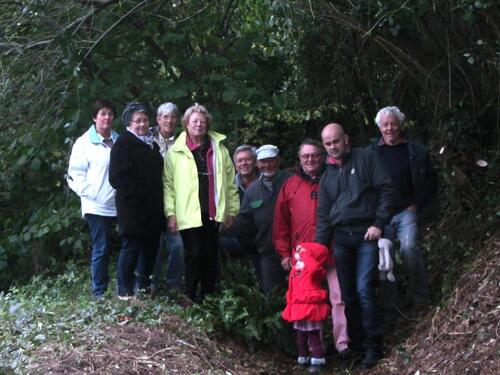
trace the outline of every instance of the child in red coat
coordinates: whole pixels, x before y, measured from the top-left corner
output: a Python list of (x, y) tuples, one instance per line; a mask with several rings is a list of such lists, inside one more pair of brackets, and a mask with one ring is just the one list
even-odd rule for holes
[[(301, 243), (297, 247), (292, 258), (292, 267), (289, 277), (289, 285), (286, 297), (287, 305), (282, 314), (283, 319), (294, 323), (294, 328), (297, 332), (298, 363), (302, 365), (311, 364), (310, 370), (315, 371), (326, 363), (320, 337), (320, 332), (324, 320), (330, 315), (330, 307), (328, 303), (328, 292), (322, 285), (326, 277), (326, 272), (324, 266), (330, 262), (330, 256), (328, 248), (318, 243)], [(311, 359), (308, 355), (308, 348), (311, 352)]]

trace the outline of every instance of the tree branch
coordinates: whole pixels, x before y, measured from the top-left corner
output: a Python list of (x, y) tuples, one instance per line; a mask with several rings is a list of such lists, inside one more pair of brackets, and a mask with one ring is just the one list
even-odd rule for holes
[[(143, 0), (138, 4), (130, 10), (127, 12), (121, 17), (98, 38), (83, 57), (84, 60), (87, 59), (98, 44), (117, 26), (124, 20), (150, 0)], [(115, 1), (117, 0), (113, 0), (111, 1)]]

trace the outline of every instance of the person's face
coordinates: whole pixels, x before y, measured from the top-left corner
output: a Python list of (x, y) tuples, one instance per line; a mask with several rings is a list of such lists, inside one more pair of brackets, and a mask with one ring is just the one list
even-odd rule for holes
[(129, 123), (129, 128), (134, 132), (139, 135), (146, 135), (149, 129), (149, 121), (148, 117), (145, 113), (141, 112), (134, 112)]
[(203, 113), (199, 112), (193, 112), (190, 116), (186, 126), (186, 130), (191, 138), (197, 138), (204, 137), (207, 132), (207, 124), (206, 117)]
[(156, 120), (159, 126), (159, 128), (161, 135), (165, 138), (169, 138), (173, 135), (175, 127), (176, 127), (177, 123), (177, 116), (174, 112), (171, 112), (167, 113), (162, 113), (159, 115), (157, 115)]
[(347, 152), (349, 148), (348, 141), (348, 137), (346, 134), (342, 134), (342, 131), (339, 129), (330, 129), (322, 133), (322, 143), (328, 154), (336, 159), (341, 159), (343, 155)]
[(96, 131), (101, 135), (105, 134), (109, 134), (114, 120), (114, 113), (110, 108), (102, 107), (93, 118), (96, 127)]
[(318, 176), (322, 168), (324, 160), (323, 156), (320, 149), (313, 145), (305, 145), (301, 147), (299, 155), (300, 164), (304, 172), (308, 175), (312, 177)]
[(262, 159), (257, 161), (257, 165), (263, 175), (267, 177), (271, 177), (275, 175), (278, 170), (279, 165), (280, 161), (279, 157), (271, 157), (273, 158), (268, 158)]
[(385, 143), (391, 145), (398, 143), (402, 139), (402, 135), (398, 118), (395, 115), (389, 114), (381, 117), (380, 124), (380, 130)]
[(254, 154), (250, 151), (241, 151), (236, 155), (235, 160), (235, 167), (237, 171), (243, 176), (247, 176), (251, 175), (255, 173), (256, 165), (256, 158)]

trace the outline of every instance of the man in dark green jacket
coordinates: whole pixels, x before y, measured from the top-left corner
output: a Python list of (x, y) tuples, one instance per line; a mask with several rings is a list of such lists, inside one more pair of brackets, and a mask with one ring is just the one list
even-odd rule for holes
[(293, 174), (279, 169), (280, 160), (278, 147), (271, 145), (263, 145), (257, 151), (257, 162), (261, 175), (246, 191), (233, 230), (242, 235), (253, 238), (259, 255), (262, 289), (265, 293), (269, 293), (276, 287), (285, 281), (286, 276), (272, 242), (272, 229), (275, 203), (282, 184)]
[(377, 301), (376, 288), (378, 277), (379, 250), (376, 241), (381, 238), (385, 226), (390, 222), (397, 196), (390, 177), (378, 155), (370, 150), (357, 148), (351, 149), (348, 137), (340, 124), (328, 124), (322, 131), (322, 142), (333, 164), (328, 166), (320, 181), (319, 199), (317, 211), (317, 224), (316, 241), (330, 247), (333, 236), (334, 242), (334, 255), (343, 299), (345, 303), (349, 335), (351, 339), (350, 349), (363, 354), (362, 367), (367, 368), (373, 367), (383, 355), (383, 333), (380, 312)]

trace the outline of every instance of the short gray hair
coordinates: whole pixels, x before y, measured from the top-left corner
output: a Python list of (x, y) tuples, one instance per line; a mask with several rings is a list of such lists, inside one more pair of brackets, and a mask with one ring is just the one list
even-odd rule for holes
[(406, 117), (404, 113), (400, 111), (399, 107), (393, 106), (388, 106), (379, 110), (375, 118), (375, 122), (380, 129), (380, 123), (383, 116), (391, 115), (395, 116), (398, 120), (399, 121), (399, 125), (403, 125), (406, 119)]
[(196, 112), (204, 114), (207, 122), (207, 129), (211, 127), (210, 126), (212, 122), (212, 116), (204, 106), (197, 103), (195, 103), (195, 104), (187, 109), (184, 114), (182, 120), (183, 126), (186, 127), (190, 117), (194, 112)]
[(255, 160), (257, 159), (256, 148), (256, 147), (250, 145), (244, 144), (239, 146), (235, 149), (233, 156), (233, 161), (235, 161), (238, 154), (242, 152), (250, 152)]
[(166, 114), (171, 113), (175, 115), (176, 116), (178, 116), (179, 110), (178, 112), (178, 107), (173, 103), (169, 102), (165, 102), (158, 107), (157, 112), (157, 116), (161, 116), (162, 114)]

